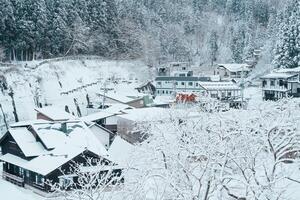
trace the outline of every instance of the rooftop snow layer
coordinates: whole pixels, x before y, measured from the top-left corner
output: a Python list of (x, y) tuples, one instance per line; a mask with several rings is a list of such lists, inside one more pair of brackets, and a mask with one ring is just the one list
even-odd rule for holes
[(249, 67), (251, 67), (247, 64), (238, 64), (232, 63), (234, 64), (218, 64), (219, 67), (223, 67), (227, 69), (227, 70), (231, 72), (246, 71), (250, 71)]
[(35, 108), (35, 109), (37, 112), (42, 114), (46, 116), (54, 121), (67, 120), (76, 118), (74, 116), (69, 113), (66, 112), (61, 109), (58, 108), (53, 106), (46, 106), (48, 107), (39, 108)]
[(131, 153), (133, 152), (134, 146), (121, 138), (120, 136), (116, 136), (108, 152), (112, 161), (116, 162), (118, 164), (125, 166), (128, 164), (130, 157)]
[(10, 127), (9, 132), (20, 148), (26, 157), (38, 156), (44, 153), (45, 153), (44, 147), (43, 147), (41, 143), (36, 141), (36, 139), (30, 131), (26, 128), (20, 127), (22, 128), (11, 128)]
[(285, 73), (281, 73), (273, 72), (271, 73), (270, 73), (261, 77), (261, 78), (270, 79), (283, 78), (285, 79), (295, 76), (294, 74)]
[(200, 82), (202, 83), (198, 83), (206, 90), (238, 90), (241, 88), (238, 85), (232, 82)]

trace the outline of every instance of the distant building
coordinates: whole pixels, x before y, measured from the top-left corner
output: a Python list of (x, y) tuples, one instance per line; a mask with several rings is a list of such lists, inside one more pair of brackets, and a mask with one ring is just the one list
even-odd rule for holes
[(75, 119), (75, 117), (69, 113), (59, 108), (52, 106), (45, 106), (47, 107), (39, 108), (35, 108), (35, 110), (37, 113), (37, 119), (40, 119), (50, 121), (64, 121), (72, 119)]
[[(151, 98), (149, 95), (142, 94), (136, 95), (132, 95), (128, 94), (128, 95), (112, 91), (110, 91), (106, 93), (104, 94), (106, 95), (98, 93), (97, 95), (102, 98), (102, 102), (104, 97), (104, 100), (105, 104), (125, 104), (129, 106), (131, 106), (135, 108), (142, 108), (148, 106), (146, 105), (152, 103)], [(125, 90), (124, 92), (126, 92)]]
[(210, 81), (210, 77), (203, 77), (183, 76), (167, 76), (165, 77), (156, 77), (155, 82), (156, 91), (156, 95), (174, 95), (178, 92), (199, 92), (204, 91), (204, 88), (198, 83), (202, 82), (205, 82)]
[(231, 63), (233, 64), (218, 64), (218, 66), (215, 72), (215, 74), (220, 76), (221, 80), (230, 80), (235, 79), (246, 78), (251, 70), (251, 66), (247, 64), (237, 64)]
[(287, 69), (282, 69), (276, 70), (272, 72), (261, 77), (260, 77), (262, 85), (263, 99), (266, 100), (277, 100), (286, 97), (300, 97), (300, 67), (295, 68)]
[[(191, 68), (190, 63), (186, 62), (170, 62), (166, 64), (157, 68), (157, 76), (191, 76), (194, 74), (191, 74), (192, 72)], [(183, 75), (184, 74), (186, 75)]]
[(148, 94), (153, 96), (155, 93), (155, 87), (151, 81), (146, 81), (148, 82), (143, 83), (137, 87), (135, 88), (139, 93)]

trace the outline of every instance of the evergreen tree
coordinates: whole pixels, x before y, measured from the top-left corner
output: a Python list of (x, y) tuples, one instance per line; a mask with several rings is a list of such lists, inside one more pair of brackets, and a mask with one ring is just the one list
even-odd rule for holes
[(285, 12), (284, 18), (281, 24), (280, 23), (278, 38), (275, 50), (275, 56), (274, 63), (276, 67), (292, 68), (300, 66), (300, 39), (299, 41), (300, 33), (300, 1), (293, 0), (290, 6), (287, 7), (287, 12)]

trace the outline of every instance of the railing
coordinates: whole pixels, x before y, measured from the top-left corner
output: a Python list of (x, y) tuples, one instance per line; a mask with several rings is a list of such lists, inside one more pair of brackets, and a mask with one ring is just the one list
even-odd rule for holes
[(22, 186), (24, 182), (24, 179), (21, 177), (19, 177), (17, 176), (3, 171), (2, 174), (3, 179), (4, 179), (15, 184)]

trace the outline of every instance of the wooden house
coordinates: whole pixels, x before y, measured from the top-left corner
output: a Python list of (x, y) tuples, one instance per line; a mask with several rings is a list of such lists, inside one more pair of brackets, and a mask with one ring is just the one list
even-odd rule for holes
[[(52, 191), (50, 186), (44, 183), (47, 179), (55, 183), (67, 184), (72, 178), (75, 183), (77, 177), (68, 177), (62, 176), (62, 169), (65, 174), (71, 174), (70, 167), (74, 162), (85, 165), (87, 161), (86, 158), (97, 160), (104, 160), (103, 165), (109, 164), (110, 162), (107, 150), (99, 139), (95, 134), (86, 124), (80, 121), (48, 122), (34, 122), (13, 125), (0, 140), (0, 144), (2, 152), (0, 159), (3, 163), (3, 173), (2, 175), (4, 179), (23, 187), (31, 189), (38, 193), (43, 195)], [(115, 169), (120, 173), (121, 169)]]

